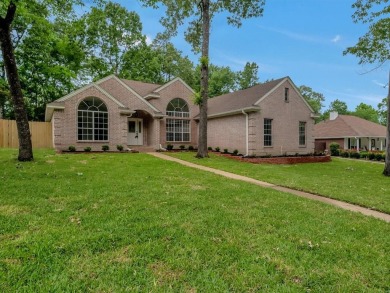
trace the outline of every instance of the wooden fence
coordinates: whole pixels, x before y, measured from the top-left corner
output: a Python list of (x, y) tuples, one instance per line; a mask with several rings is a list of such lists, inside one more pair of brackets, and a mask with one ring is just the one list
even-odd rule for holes
[[(53, 148), (52, 135), (52, 126), (50, 122), (29, 122), (30, 129), (33, 148)], [(16, 121), (12, 120), (6, 120), (0, 119), (0, 148), (18, 148), (19, 144)]]

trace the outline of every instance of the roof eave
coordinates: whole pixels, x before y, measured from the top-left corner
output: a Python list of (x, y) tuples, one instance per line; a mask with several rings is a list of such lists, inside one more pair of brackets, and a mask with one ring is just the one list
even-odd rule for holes
[(260, 107), (258, 106), (252, 106), (250, 107), (246, 107), (229, 111), (225, 112), (217, 113), (209, 115), (208, 114), (208, 119), (223, 117), (228, 116), (240, 114), (243, 114), (243, 112), (248, 113), (252, 112), (256, 112), (260, 111)]
[(65, 108), (65, 106), (59, 105), (52, 105), (48, 104), (46, 107), (45, 112), (45, 122), (50, 122), (52, 118), (53, 114), (55, 110), (64, 110)]

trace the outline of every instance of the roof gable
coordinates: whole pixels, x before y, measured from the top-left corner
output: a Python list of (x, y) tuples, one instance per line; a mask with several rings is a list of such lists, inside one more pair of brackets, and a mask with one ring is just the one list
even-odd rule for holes
[(209, 99), (208, 104), (208, 116), (214, 116), (219, 115), (222, 113), (231, 113), (233, 114), (239, 111), (246, 109), (253, 109), (257, 108), (260, 103), (269, 96), (286, 81), (288, 81), (311, 112), (315, 112), (313, 110), (299, 92), (297, 88), (288, 76), (281, 78), (272, 81), (256, 85), (246, 89), (226, 94), (216, 97)]
[(154, 92), (158, 92), (157, 93), (162, 90), (176, 82), (180, 82), (193, 93), (195, 93), (193, 89), (185, 82), (179, 77), (177, 77), (173, 79), (165, 84), (154, 90)]

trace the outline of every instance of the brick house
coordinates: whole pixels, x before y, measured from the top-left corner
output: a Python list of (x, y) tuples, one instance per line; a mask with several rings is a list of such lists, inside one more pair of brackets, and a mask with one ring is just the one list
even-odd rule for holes
[(344, 149), (367, 150), (384, 150), (386, 145), (386, 127), (382, 125), (351, 115), (340, 115), (336, 112), (331, 112), (329, 120), (322, 121), (314, 126), (315, 147), (316, 151), (324, 151), (325, 149), (329, 150), (331, 143), (335, 142), (339, 144), (340, 148)]
[(231, 152), (236, 149), (244, 155), (279, 155), (306, 154), (314, 152), (313, 128), (315, 115), (313, 110), (302, 96), (290, 78), (286, 77), (265, 83), (210, 99), (208, 105), (208, 145), (214, 148), (219, 146), (222, 150), (226, 148)]
[(51, 103), (46, 106), (45, 121), (51, 121), (53, 128), (53, 146), (58, 150), (67, 150), (70, 145), (75, 146), (77, 150), (82, 150), (86, 147), (90, 147), (96, 151), (100, 151), (103, 145), (109, 145), (110, 150), (116, 150), (117, 144), (137, 150), (137, 148), (154, 150), (159, 149), (160, 145), (172, 144), (177, 145), (197, 146), (197, 123), (194, 118), (198, 113), (198, 107), (194, 105), (192, 101), (194, 92), (182, 79), (176, 78), (163, 85), (146, 83), (121, 79), (113, 75), (111, 75), (75, 91)]
[[(71, 144), (79, 150), (89, 147), (97, 151), (104, 145), (109, 145), (110, 150), (116, 150), (116, 146), (120, 145), (134, 149), (144, 149), (155, 150), (170, 143), (176, 147), (183, 145), (197, 147), (198, 131), (198, 107), (193, 104), (194, 91), (178, 77), (163, 85), (159, 85), (121, 79), (111, 75), (71, 93), (47, 105), (45, 119), (53, 124), (53, 146), (59, 150), (67, 150)], [(314, 140), (312, 136), (315, 116), (311, 108), (301, 95), (289, 77), (287, 77), (210, 99), (208, 109), (208, 146), (226, 148), (230, 151), (237, 149), (240, 153), (247, 155), (262, 155), (305, 154), (314, 152)]]

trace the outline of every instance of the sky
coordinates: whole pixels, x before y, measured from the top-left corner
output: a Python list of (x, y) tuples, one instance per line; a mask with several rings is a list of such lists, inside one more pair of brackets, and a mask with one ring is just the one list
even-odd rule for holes
[[(369, 26), (354, 23), (351, 17), (354, 11), (352, 7), (354, 0), (266, 0), (263, 17), (245, 20), (240, 28), (229, 26), (223, 14), (213, 20), (210, 39), (210, 63), (221, 66), (228, 66), (234, 70), (242, 70), (246, 62), (256, 62), (259, 66), (259, 78), (261, 82), (267, 80), (289, 76), (297, 86), (304, 85), (311, 87), (314, 91), (322, 93), (325, 97), (325, 107), (321, 110), (326, 110), (331, 102), (338, 99), (347, 103), (349, 110), (354, 110), (358, 104), (363, 103), (371, 105), (375, 108), (382, 99), (387, 96), (388, 89), (383, 87), (388, 83), (390, 64), (388, 63), (376, 70), (374, 65), (358, 65), (359, 60), (353, 55), (343, 56), (343, 51), (348, 47), (355, 45), (359, 37), (367, 32)], [(164, 8), (156, 9), (142, 7), (141, 1), (115, 0), (129, 10), (136, 11), (140, 16), (143, 26), (143, 32), (149, 39), (153, 39), (157, 33), (165, 30), (159, 22), (160, 17), (164, 15)], [(190, 45), (184, 40), (183, 29), (172, 41), (176, 48), (180, 50), (194, 62), (198, 64), (199, 56), (192, 53)]]

